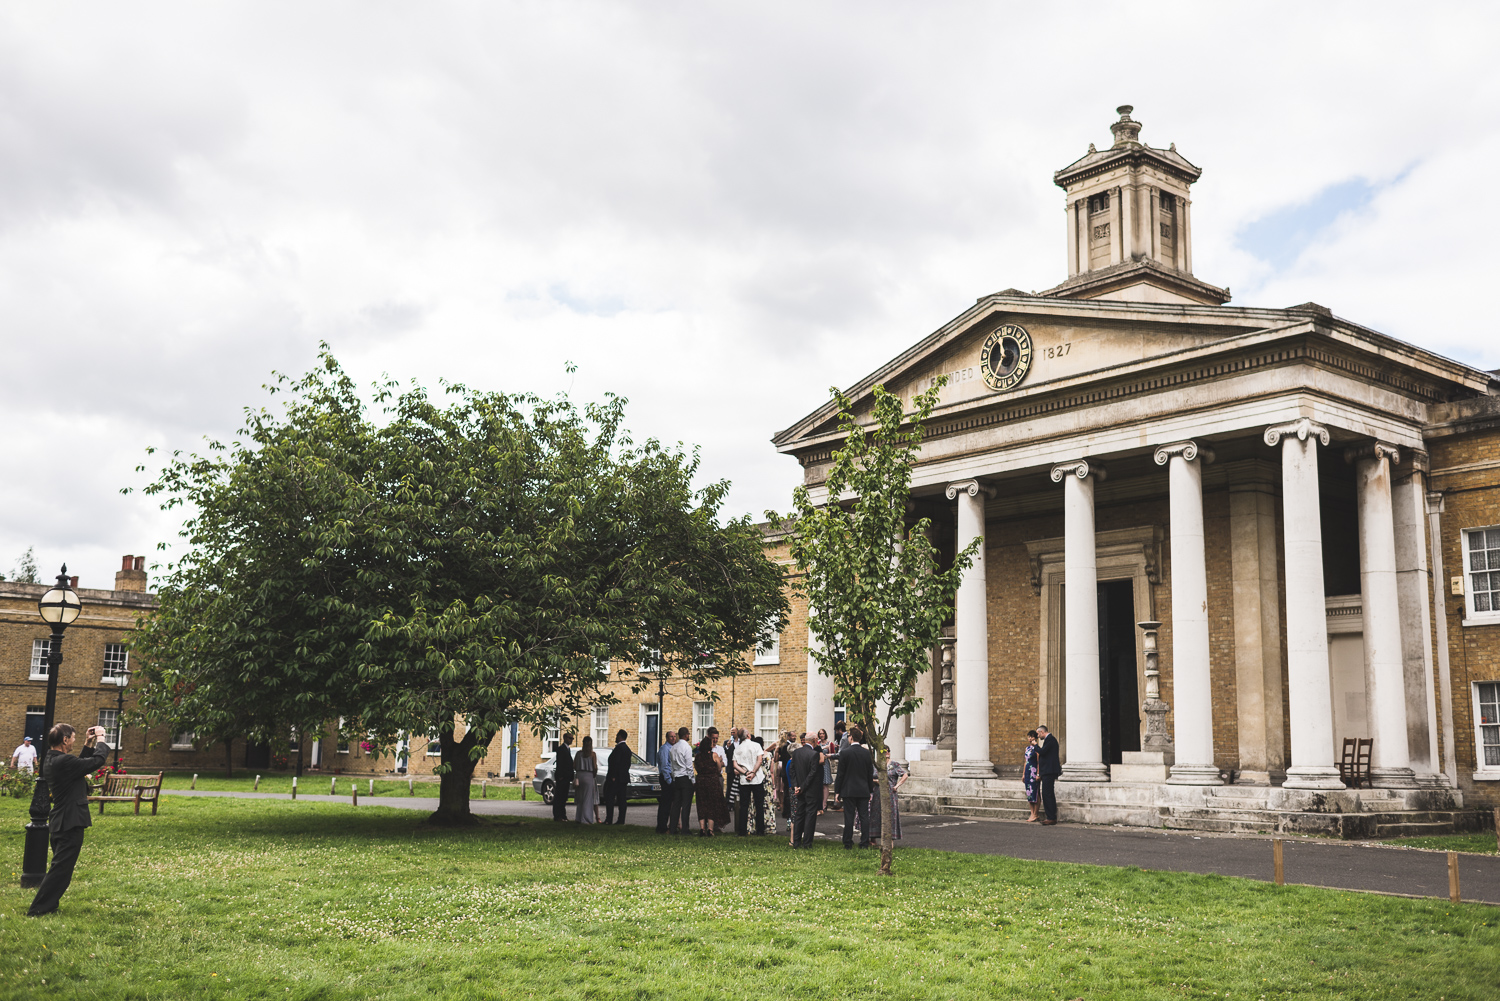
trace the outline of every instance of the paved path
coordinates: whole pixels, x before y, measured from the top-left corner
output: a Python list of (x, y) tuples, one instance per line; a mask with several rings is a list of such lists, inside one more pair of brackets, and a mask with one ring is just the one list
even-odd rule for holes
[[(1023, 859), (1215, 874), (1269, 881), (1273, 878), (1271, 838), (1263, 835), (1218, 835), (1136, 828), (1113, 828), (1064, 823), (1048, 828), (1032, 823), (927, 815), (903, 815), (903, 845), (974, 854), (994, 854)], [(1287, 883), (1428, 897), (1448, 898), (1447, 853), (1319, 839), (1285, 838), (1284, 869)], [(1500, 905), (1500, 856), (1459, 855), (1462, 899)], [(471, 800), (471, 809), (478, 814), (548, 818), (552, 810), (537, 799), (519, 800)], [(431, 811), (437, 806), (435, 798), (363, 797), (361, 805)], [(276, 799), (290, 799), (287, 794), (165, 790), (162, 795)], [(631, 825), (655, 826), (655, 803), (632, 804), (627, 815)], [(842, 815), (828, 814), (820, 821), (820, 837), (840, 838)], [(300, 795), (299, 800), (350, 804), (350, 796)]]

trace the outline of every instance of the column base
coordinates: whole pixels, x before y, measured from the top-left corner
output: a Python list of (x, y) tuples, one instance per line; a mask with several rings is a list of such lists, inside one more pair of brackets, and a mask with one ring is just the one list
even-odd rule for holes
[(1223, 784), (1223, 780), (1217, 767), (1213, 765), (1179, 763), (1172, 766), (1167, 782), (1174, 785), (1209, 786)]
[(1287, 769), (1283, 789), (1341, 789), (1345, 788), (1338, 769), (1330, 764), (1325, 766), (1294, 766)]
[(971, 760), (955, 760), (950, 774), (950, 778), (961, 779), (993, 779), (997, 777), (993, 763), (987, 760)]
[(1069, 762), (1063, 764), (1063, 773), (1058, 781), (1065, 782), (1110, 782), (1110, 773), (1108, 767), (1101, 763), (1081, 762), (1077, 763)]
[(1417, 788), (1419, 784), (1414, 771), (1410, 767), (1392, 768), (1371, 768), (1371, 786), (1378, 788)]

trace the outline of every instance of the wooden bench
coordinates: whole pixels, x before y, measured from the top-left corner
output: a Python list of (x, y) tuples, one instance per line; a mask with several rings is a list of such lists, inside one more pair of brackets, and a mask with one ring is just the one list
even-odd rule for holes
[(96, 787), (96, 793), (88, 797), (89, 802), (98, 802), (102, 816), (105, 803), (110, 801), (134, 803), (135, 813), (139, 814), (142, 802), (150, 802), (152, 816), (156, 815), (162, 782), (163, 773), (159, 772), (154, 775), (142, 774), (106, 774), (101, 785)]
[(1339, 766), (1340, 776), (1346, 786), (1352, 788), (1371, 787), (1370, 769), (1373, 744), (1373, 738), (1354, 738), (1350, 737), (1343, 740), (1342, 754)]

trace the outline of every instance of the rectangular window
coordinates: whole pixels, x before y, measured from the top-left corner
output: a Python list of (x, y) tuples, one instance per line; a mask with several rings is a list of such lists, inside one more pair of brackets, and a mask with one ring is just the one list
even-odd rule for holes
[(172, 736), (171, 750), (178, 751), (190, 751), (194, 749), (195, 731), (188, 730), (176, 733)]
[(609, 728), (609, 712), (608, 707), (594, 707), (591, 712), (591, 731), (595, 749), (606, 749), (611, 747)]
[(1161, 212), (1168, 213), (1175, 213), (1176, 198), (1173, 194), (1161, 191), (1159, 204)]
[(707, 735), (708, 729), (714, 725), (714, 703), (710, 701), (695, 701), (693, 716), (694, 726), (693, 731), (695, 744), (703, 740)]
[(336, 748), (336, 752), (342, 754), (349, 754), (349, 746), (347, 736), (344, 732), (345, 717), (338, 717), (338, 728)]
[(554, 753), (557, 749), (561, 741), (560, 722), (550, 725), (545, 728), (543, 736), (543, 750), (544, 754)]
[(1500, 620), (1500, 527), (1466, 531), (1462, 533), (1466, 578), (1466, 608), (1469, 619)]
[(119, 684), (127, 677), (128, 665), (128, 651), (124, 644), (106, 643), (101, 684)]
[(1500, 771), (1500, 682), (1475, 683), (1475, 699), (1478, 719), (1477, 734), (1479, 768), (1483, 770)]
[(48, 658), (50, 651), (50, 639), (33, 639), (30, 673), (30, 680), (46, 680), (48, 675)]
[(97, 725), (106, 729), (105, 743), (113, 747), (118, 746), (119, 735), (118, 718), (118, 709), (99, 709)]
[(1109, 210), (1110, 206), (1110, 194), (1106, 192), (1088, 197), (1088, 209), (1090, 213), (1097, 213)]
[(780, 632), (769, 632), (756, 649), (753, 664), (758, 665), (772, 665), (779, 664), (779, 654)]
[(779, 733), (779, 700), (770, 699), (766, 700), (756, 700), (756, 731), (764, 743), (768, 747), (777, 740)]
[(290, 732), (288, 746), (290, 751), (295, 752), (300, 749), (300, 735), (298, 729), (294, 728)]

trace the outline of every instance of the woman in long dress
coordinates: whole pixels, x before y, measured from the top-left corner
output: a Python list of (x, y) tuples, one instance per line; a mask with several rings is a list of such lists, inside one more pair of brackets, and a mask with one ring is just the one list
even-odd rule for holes
[(891, 806), (892, 822), (892, 834), (893, 840), (901, 840), (901, 830), (898, 791), (909, 777), (909, 772), (906, 765), (892, 757), (889, 761), (887, 773)]
[(1028, 822), (1037, 822), (1039, 818), (1038, 813), (1038, 796), (1039, 776), (1037, 733), (1032, 729), (1029, 733), (1023, 764), (1023, 785), (1031, 813)]
[(724, 772), (721, 749), (716, 746), (717, 733), (710, 733), (698, 746), (695, 756), (697, 813), (700, 823), (700, 836), (714, 837), (717, 828), (721, 830), (729, 821), (728, 807), (724, 794)]
[(579, 752), (574, 759), (577, 785), (575, 819), (580, 824), (594, 824), (596, 819), (598, 763), (596, 754), (593, 749), (591, 736), (584, 736)]

